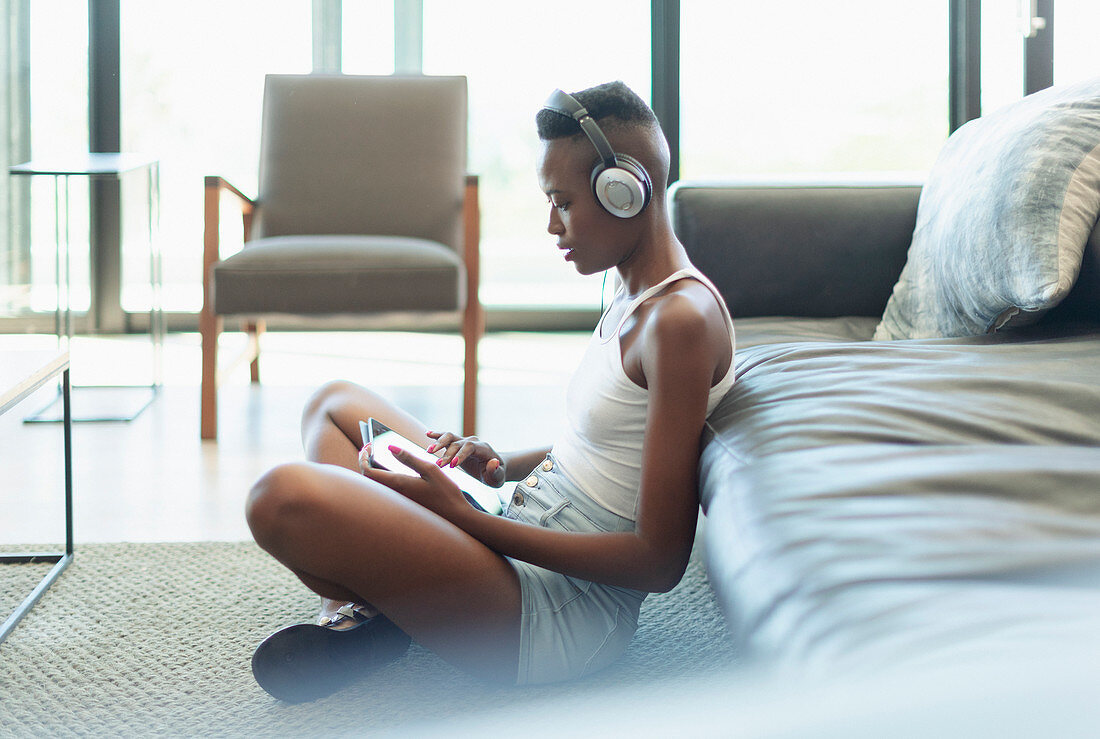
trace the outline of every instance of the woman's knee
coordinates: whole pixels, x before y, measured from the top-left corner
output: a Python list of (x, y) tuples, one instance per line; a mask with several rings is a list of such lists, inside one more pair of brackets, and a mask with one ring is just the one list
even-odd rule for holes
[(307, 401), (303, 413), (303, 423), (320, 418), (330, 417), (346, 404), (355, 393), (362, 391), (360, 387), (354, 383), (344, 380), (334, 380), (326, 383), (318, 388)]
[(276, 534), (296, 520), (302, 520), (304, 515), (316, 500), (313, 490), (313, 482), (309, 464), (295, 462), (282, 464), (271, 469), (257, 480), (248, 493), (245, 511), (247, 521), (257, 541)]

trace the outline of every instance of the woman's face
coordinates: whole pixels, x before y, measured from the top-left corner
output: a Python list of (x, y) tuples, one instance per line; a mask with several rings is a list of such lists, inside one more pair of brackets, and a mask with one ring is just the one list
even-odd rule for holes
[(573, 263), (579, 274), (592, 274), (615, 267), (632, 252), (637, 238), (635, 225), (609, 214), (597, 202), (590, 185), (590, 173), (597, 159), (588, 141), (566, 138), (543, 142), (537, 166), (539, 185), (549, 200), (550, 213), (547, 231), (557, 239), (557, 245), (564, 253), (565, 260)]

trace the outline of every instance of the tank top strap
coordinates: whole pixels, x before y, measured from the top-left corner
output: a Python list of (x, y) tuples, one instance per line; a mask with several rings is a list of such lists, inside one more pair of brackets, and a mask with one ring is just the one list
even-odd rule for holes
[(683, 268), (671, 274), (660, 282), (648, 288), (631, 301), (615, 328), (607, 337), (600, 336), (602, 341), (607, 342), (612, 337), (618, 336), (626, 322), (638, 307), (642, 303), (652, 297), (673, 282), (689, 277), (695, 277), (699, 274), (695, 268)]

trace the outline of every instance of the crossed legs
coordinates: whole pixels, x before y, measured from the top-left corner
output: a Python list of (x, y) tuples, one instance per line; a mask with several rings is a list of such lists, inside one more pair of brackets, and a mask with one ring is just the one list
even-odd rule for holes
[(451, 663), (482, 678), (513, 683), (517, 672), (521, 592), (515, 571), (506, 560), (451, 523), (358, 472), (358, 453), (362, 444), (358, 422), (372, 416), (411, 439), (424, 440), (426, 428), (420, 422), (365, 388), (344, 381), (324, 385), (309, 402), (303, 416), (302, 431), (308, 462), (282, 464), (268, 472), (252, 487), (246, 507), (247, 520), (258, 544), (298, 576), (307, 587), (327, 599), (373, 605), (418, 642)]

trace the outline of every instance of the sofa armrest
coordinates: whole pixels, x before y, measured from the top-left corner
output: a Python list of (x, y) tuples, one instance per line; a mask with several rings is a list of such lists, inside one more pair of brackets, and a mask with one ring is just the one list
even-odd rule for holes
[(833, 317), (838, 316), (880, 316), (904, 265), (915, 225), (920, 185), (911, 181), (884, 183), (842, 183), (803, 184), (678, 182), (670, 189), (669, 204), (673, 227), (693, 262), (717, 285), (734, 317), (771, 316)]

